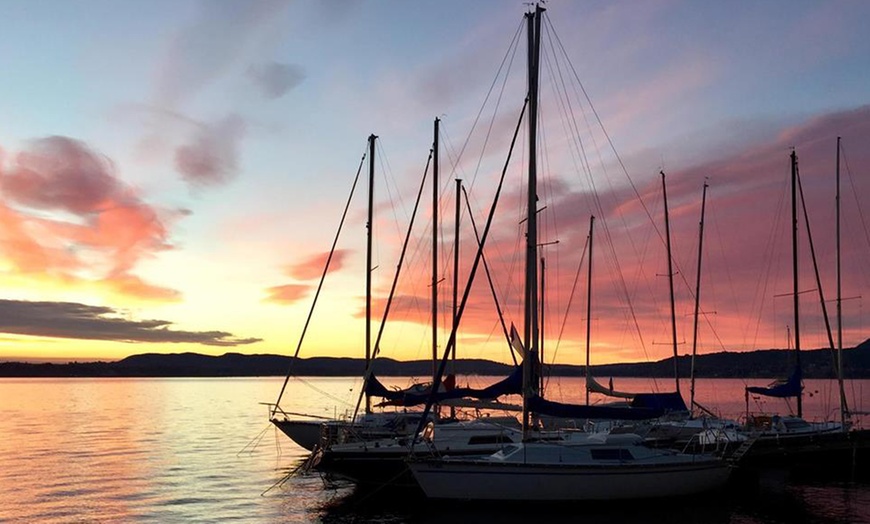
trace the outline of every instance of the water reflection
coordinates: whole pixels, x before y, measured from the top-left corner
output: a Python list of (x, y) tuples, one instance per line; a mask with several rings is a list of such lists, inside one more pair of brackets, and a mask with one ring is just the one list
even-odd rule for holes
[[(268, 424), (266, 409), (257, 402), (274, 400), (283, 378), (233, 379), (0, 379), (0, 521), (19, 522), (141, 521), (158, 522), (375, 522), (536, 522), (564, 517), (591, 523), (618, 522), (668, 523), (707, 522), (719, 523), (870, 522), (870, 484), (787, 483), (783, 478), (769, 477), (743, 488), (699, 499), (644, 503), (553, 506), (447, 505), (384, 494), (376, 498), (357, 492), (351, 485), (325, 485), (318, 475), (294, 478), (263, 496), (263, 492), (283, 478), (306, 454)], [(356, 378), (306, 379), (317, 388), (293, 381), (288, 388), (286, 409), (334, 415), (344, 409), (335, 405), (335, 398), (347, 398), (349, 406), (356, 400)], [(719, 381), (698, 384), (706, 402), (729, 413), (733, 406), (715, 399), (742, 398), (742, 381)], [(552, 381), (551, 388), (580, 394), (583, 379)], [(238, 453), (262, 433), (259, 446)]]
[(582, 518), (584, 524), (680, 524), (687, 523), (735, 524), (870, 523), (870, 485), (849, 483), (814, 485), (793, 485), (781, 481), (760, 480), (752, 485), (736, 486), (705, 496), (646, 502), (638, 501), (608, 503), (558, 504), (536, 503), (458, 503), (436, 502), (384, 492), (377, 494), (347, 488), (334, 491), (335, 497), (321, 505), (317, 517), (322, 523), (337, 524), (367, 522), (376, 523), (467, 523), (494, 522), (508, 524)]

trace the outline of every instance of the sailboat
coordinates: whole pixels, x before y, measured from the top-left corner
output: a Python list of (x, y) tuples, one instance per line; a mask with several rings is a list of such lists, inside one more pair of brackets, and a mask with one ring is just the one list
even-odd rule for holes
[[(699, 225), (699, 241), (695, 293), (692, 360), (690, 368), (690, 400), (688, 408), (684, 403), (680, 391), (678, 364), (676, 318), (674, 295), (669, 212), (667, 200), (667, 189), (665, 173), (661, 171), (663, 203), (665, 221), (668, 264), (668, 276), (670, 295), (670, 314), (676, 388), (669, 398), (673, 401), (668, 405), (668, 412), (661, 418), (629, 425), (623, 424), (614, 427), (613, 432), (635, 432), (644, 436), (647, 442), (656, 445), (695, 449), (701, 444), (700, 449), (704, 451), (707, 441), (699, 442), (699, 434), (710, 435), (718, 431), (736, 428), (737, 422), (715, 416), (695, 401), (695, 376), (694, 359), (697, 349), (702, 253), (707, 190), (708, 186), (706, 179), (703, 185), (701, 203), (701, 215)], [(614, 391), (612, 387), (606, 389), (592, 379), (590, 385), (587, 379), (587, 388), (609, 396), (635, 399), (637, 394)], [(700, 415), (696, 415), (695, 407), (700, 409)]]
[[(415, 444), (408, 436), (417, 426), (406, 426), (403, 433), (374, 438), (334, 439), (320, 444), (313, 466), (320, 472), (349, 479), (363, 485), (401, 488), (415, 485), (407, 470), (405, 459), (412, 448), (418, 455), (445, 452), (453, 454), (470, 454), (493, 453), (506, 444), (523, 440), (515, 416), (483, 416), (462, 420), (455, 418), (455, 407), (469, 400), (482, 408), (513, 409), (511, 405), (494, 403), (500, 396), (520, 393), (522, 386), (521, 367), (508, 376), (484, 388), (457, 387), (452, 374), (447, 380), (401, 390), (387, 389), (369, 369), (365, 377), (364, 393), (368, 398), (377, 397), (383, 399), (380, 405), (400, 407), (406, 409), (424, 405), (428, 401), (451, 407), (451, 416), (443, 418), (433, 417), (428, 412), (424, 415), (430, 426), (429, 437)], [(438, 174), (438, 133), (440, 119), (435, 118), (432, 153), (433, 164), (433, 224), (437, 224), (437, 213), (439, 193)], [(438, 277), (437, 264), (433, 261), (432, 276), (432, 344), (434, 353), (438, 345), (437, 334)], [(437, 233), (433, 225), (432, 258), (436, 261), (438, 248)], [(457, 190), (457, 209), (460, 194)], [(436, 353), (433, 363), (438, 363)]]
[[(452, 417), (442, 418), (430, 411), (423, 415), (419, 409), (433, 394), (435, 402), (453, 406), (466, 399), (476, 399), (486, 406), (504, 409), (512, 406), (492, 402), (502, 395), (519, 394), (522, 386), (521, 368), (500, 381), (483, 388), (457, 387), (453, 378), (436, 384), (417, 384), (405, 389), (394, 389), (384, 386), (374, 373), (374, 362), (379, 350), (379, 343), (391, 304), (426, 180), (424, 175), (419, 192), (379, 331), (372, 348), (371, 321), (371, 280), (368, 276), (366, 286), (366, 367), (364, 381), (356, 412), (365, 401), (364, 412), (344, 419), (324, 419), (300, 418), (281, 411), (276, 402), (271, 421), (289, 437), (312, 454), (306, 463), (320, 472), (350, 479), (358, 483), (399, 486), (413, 483), (411, 478), (398, 478), (406, 469), (404, 461), (409, 449), (408, 434), (414, 433), (422, 421), (438, 425), (437, 437), (417, 446), (419, 452), (438, 449), (455, 453), (491, 453), (500, 449), (503, 444), (521, 440), (516, 418), (511, 416), (490, 416), (461, 421)], [(369, 199), (367, 253), (367, 275), (371, 274), (371, 254), (372, 194), (376, 135), (369, 136)], [(432, 317), (433, 351), (437, 348), (437, 264), (437, 230), (433, 225)], [(433, 224), (437, 224), (438, 186), (438, 128), (440, 119), (435, 119), (434, 146), (430, 152), (430, 161), (433, 168)], [(382, 399), (376, 406), (371, 405), (374, 398)], [(376, 407), (391, 408), (395, 410), (377, 411)]]
[[(526, 243), (523, 412), (522, 419), (524, 440), (491, 455), (469, 458), (449, 457), (410, 460), (409, 467), (427, 497), (439, 499), (531, 501), (550, 500), (566, 501), (666, 497), (692, 494), (722, 486), (729, 476), (730, 466), (719, 458), (707, 455), (694, 455), (644, 446), (639, 436), (572, 432), (554, 441), (543, 440), (535, 433), (535, 419), (538, 414), (602, 418), (605, 413), (614, 418), (653, 417), (662, 413), (654, 408), (630, 408), (566, 405), (541, 398), (538, 355), (537, 224), (537, 150), (537, 113), (541, 23), (545, 9), (537, 4), (526, 16), (528, 51), (528, 181), (526, 217)], [(447, 355), (446, 351), (439, 371), (443, 373)]]
[[(302, 448), (312, 452), (315, 448), (338, 440), (377, 439), (407, 434), (412, 428), (416, 428), (420, 414), (404, 410), (388, 411), (371, 411), (370, 395), (366, 395), (366, 412), (346, 418), (328, 418), (310, 415), (286, 412), (279, 406), (292, 372), (292, 366), (286, 376), (276, 402), (270, 405), (270, 421), (280, 430)], [(371, 331), (372, 325), (371, 305), (372, 301), (372, 237), (375, 154), (377, 135), (371, 134), (367, 140), (368, 178), (367, 233), (366, 244), (366, 330), (365, 357), (366, 371), (370, 370), (373, 354)], [(298, 358), (300, 350), (331, 260), (353, 195), (352, 190), (329, 256), (325, 265), (318, 288), (294, 355), (294, 361)], [(353, 184), (355, 190), (366, 157), (364, 157)]]
[[(837, 377), (840, 400), (841, 421), (811, 422), (803, 418), (803, 390), (801, 361), (800, 314), (798, 295), (798, 199), (803, 203), (796, 151), (790, 154), (792, 211), (792, 249), (793, 341), (794, 368), (787, 378), (765, 386), (749, 386), (745, 388), (746, 420), (744, 428), (703, 434), (702, 439), (739, 442), (734, 454), (739, 465), (749, 468), (784, 467), (792, 471), (809, 470), (822, 471), (826, 473), (855, 472), (859, 463), (870, 460), (870, 430), (851, 429), (843, 384), (842, 351), (837, 354)], [(749, 412), (751, 395), (796, 400), (796, 413), (787, 415)], [(809, 226), (809, 221), (805, 205), (803, 205), (809, 247), (812, 255), (823, 316), (826, 324), (831, 350), (835, 349), (830, 329)], [(839, 142), (838, 138), (837, 165), (838, 283), (839, 276)], [(838, 285), (838, 307), (840, 300), (840, 293)]]

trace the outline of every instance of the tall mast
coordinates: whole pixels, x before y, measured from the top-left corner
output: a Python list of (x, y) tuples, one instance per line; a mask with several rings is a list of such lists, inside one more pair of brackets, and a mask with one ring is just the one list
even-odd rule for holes
[(695, 361), (697, 350), (700, 299), (701, 267), (703, 248), (703, 241), (706, 195), (708, 185), (705, 180), (703, 187), (702, 196), (701, 216), (699, 230), (699, 239), (695, 293), (694, 317), (693, 336), (693, 341), (690, 376), (690, 410), (694, 410), (695, 400)]
[(841, 211), (840, 188), (840, 145), (841, 137), (837, 136), (837, 141), (836, 164), (836, 249), (837, 255), (836, 259), (837, 269), (837, 297), (836, 301), (837, 313), (837, 363), (838, 369), (837, 374), (840, 397), (841, 422), (845, 431), (847, 427), (848, 414), (844, 386), (844, 377), (842, 343), (842, 300), (841, 277)]
[(680, 392), (678, 361), (677, 336), (675, 314), (675, 304), (672, 261), (671, 238), (670, 234), (669, 219), (665, 178), (665, 173), (661, 171), (664, 205), (664, 214), (665, 218), (668, 273), (670, 300), (671, 320), (674, 361), (674, 373), (676, 388), (676, 393)]
[[(366, 292), (365, 349), (365, 360), (366, 370), (370, 369), (372, 353), (371, 340), (372, 273), (372, 248), (373, 226), (374, 178), (375, 168), (375, 144), (377, 137), (373, 134), (368, 137), (369, 147), (369, 184), (368, 193), (367, 228), (366, 267)], [(366, 413), (371, 413), (371, 398), (366, 394)]]
[[(828, 339), (829, 346), (832, 352), (835, 350), (835, 345), (824, 295), (822, 283), (813, 241), (811, 231), (810, 223), (803, 192), (802, 187), (799, 181), (798, 186), (806, 226), (809, 250), (811, 255), (823, 320), (824, 320), (825, 328)], [(840, 369), (838, 367), (837, 375), (840, 397), (840, 404), (841, 419), (845, 429), (845, 415), (846, 411), (845, 394), (842, 384), (840, 373)]]
[[(540, 290), (539, 313), (539, 360), (541, 363), (545, 362), (545, 321), (546, 271), (546, 265), (544, 256), (540, 256)], [(544, 375), (543, 371), (538, 374), (539, 383), (539, 394), (544, 395)]]
[(438, 223), (439, 217), (438, 213), (439, 205), (439, 128), (440, 118), (435, 118), (433, 135), (433, 181), (432, 204), (432, 260), (431, 283), (431, 311), (432, 333), (432, 368), (433, 384), (437, 373), (438, 353), (437, 313), (438, 299)]
[(545, 9), (536, 4), (535, 11), (527, 14), (528, 86), (529, 163), (528, 168), (526, 256), (524, 335), (526, 351), (524, 362), (523, 429), (525, 435), (530, 428), (530, 414), (527, 401), (538, 394), (538, 366), (537, 279), (537, 222), (536, 218), (537, 194), (536, 152), (537, 138), (538, 81), (541, 17)]
[(592, 278), (593, 244), (593, 229), (595, 217), (594, 215), (590, 217), (589, 240), (588, 274), (587, 283), (587, 306), (586, 347), (586, 368), (585, 372), (586, 376), (586, 405), (589, 405), (590, 401), (589, 387), (591, 375), (590, 361), (591, 345), (591, 324)]
[[(799, 305), (798, 272), (798, 255), (797, 257), (798, 243), (797, 192), (797, 160), (796, 153), (793, 149), (791, 156), (792, 210), (792, 241), (793, 275), (793, 300), (794, 346), (797, 369), (801, 370), (800, 353)], [(797, 397), (797, 416), (802, 418), (802, 390)]]
[[(457, 312), (458, 304), (458, 293), (459, 253), (460, 244), (459, 242), (462, 183), (462, 179), (455, 179), (456, 187), (454, 224), (454, 248), (453, 271), (452, 302), (452, 328), (455, 332), (458, 322)], [(455, 374), (456, 344), (455, 342), (451, 351), (451, 374)], [(455, 407), (451, 406), (450, 410), (451, 418), (455, 417)]]

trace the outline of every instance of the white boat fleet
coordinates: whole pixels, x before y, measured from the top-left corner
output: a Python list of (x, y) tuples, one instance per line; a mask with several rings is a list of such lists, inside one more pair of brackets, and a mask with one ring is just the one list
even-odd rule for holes
[[(507, 342), (524, 358), (517, 373), (497, 384), (481, 390), (443, 387), (442, 380), (471, 284), (481, 259), (490, 221), (484, 227), (465, 293), (454, 314), (454, 327), (430, 387), (408, 392), (387, 391), (372, 375), (372, 362), (377, 353), (378, 341), (372, 350), (370, 331), (367, 327), (365, 412), (351, 416), (350, 421), (301, 419), (279, 410), (280, 395), (269, 418), (282, 432), (313, 454), (307, 463), (313, 470), (350, 479), (360, 484), (420, 489), (429, 498), (482, 501), (576, 501), (662, 498), (691, 495), (724, 487), (733, 469), (753, 456), (792, 459), (797, 455), (827, 449), (866, 450), (870, 437), (865, 432), (856, 438), (843, 423), (810, 424), (799, 417), (771, 417), (768, 424), (744, 426), (732, 421), (692, 417), (678, 392), (644, 397), (652, 403), (639, 405), (633, 401), (612, 407), (563, 405), (543, 399), (540, 387), (537, 250), (536, 155), (537, 90), (543, 8), (536, 6), (526, 14), (528, 37), (528, 91), (524, 113), (529, 126), (528, 178), (526, 218), (525, 335), (523, 343)], [(503, 394), (522, 396), (521, 416), (483, 417), (463, 421), (434, 415), (435, 405), (446, 406), (468, 397), (490, 405)], [(375, 412), (371, 407), (371, 396), (379, 396), (396, 406), (425, 406), (417, 411)], [(780, 396), (800, 395), (800, 375), (788, 388), (751, 388), (753, 394)], [(370, 170), (374, 169), (375, 135), (370, 136)], [(372, 292), (367, 282), (367, 301)], [(371, 316), (367, 305), (367, 326)], [(590, 260), (592, 228), (590, 223)]]

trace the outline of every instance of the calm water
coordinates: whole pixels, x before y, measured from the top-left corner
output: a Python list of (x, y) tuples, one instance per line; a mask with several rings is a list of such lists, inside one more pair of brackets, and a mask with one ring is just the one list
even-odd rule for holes
[[(502, 509), (384, 501), (355, 495), (350, 487), (325, 486), (319, 477), (292, 478), (270, 490), (305, 454), (267, 423), (267, 408), (257, 402), (274, 402), (283, 379), (271, 378), (238, 379), (0, 379), (0, 521), (20, 522), (191, 522), (195, 521), (294, 522), (486, 522), (490, 521), (525, 522), (574, 515), (588, 522), (711, 522), (734, 523), (870, 522), (870, 484), (792, 484), (780, 478), (762, 479), (758, 488), (698, 500), (654, 505), (630, 504), (565, 508)], [(355, 402), (358, 380), (321, 378), (292, 381), (281, 405), (287, 410), (332, 416)], [(698, 384), (698, 400), (726, 415), (738, 415), (744, 408), (742, 380), (707, 380)], [(810, 418), (825, 416), (836, 408), (835, 393), (828, 381), (806, 381), (806, 389), (814, 395), (805, 401)], [(552, 398), (579, 399), (580, 379), (552, 380), (548, 387)], [(847, 389), (858, 410), (870, 408), (870, 381), (856, 381)], [(650, 390), (649, 380), (616, 379), (616, 388)], [(672, 386), (668, 381), (657, 382), (662, 391)], [(782, 406), (775, 401), (765, 404), (770, 410)], [(394, 384), (406, 384), (407, 380), (393, 379)]]

